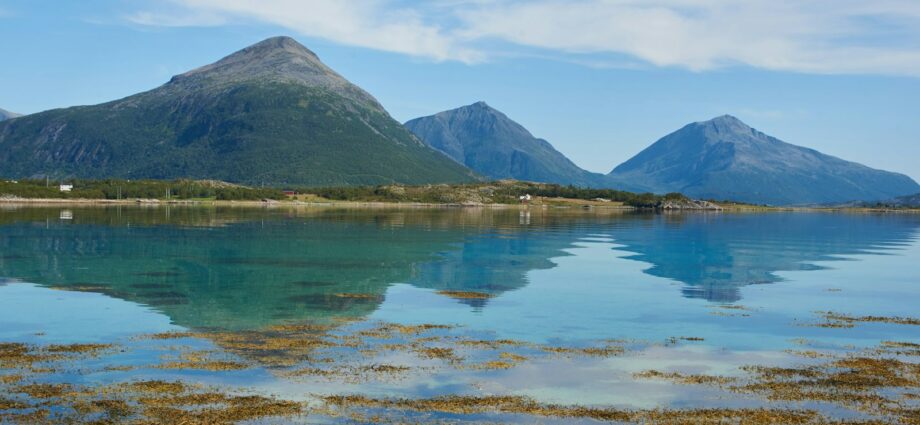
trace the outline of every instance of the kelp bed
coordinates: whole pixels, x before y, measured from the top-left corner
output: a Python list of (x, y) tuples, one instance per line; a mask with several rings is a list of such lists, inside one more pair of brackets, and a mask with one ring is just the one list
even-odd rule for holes
[[(133, 380), (130, 371), (143, 369), (232, 373), (258, 368), (286, 380), (310, 379), (358, 383), (373, 381), (397, 382), (409, 374), (431, 374), (446, 368), (457, 371), (506, 370), (533, 361), (561, 356), (598, 358), (627, 355), (652, 343), (610, 340), (587, 346), (552, 346), (505, 339), (481, 338), (451, 326), (435, 324), (407, 325), (384, 323), (340, 323), (332, 324), (284, 324), (256, 331), (167, 333), (141, 336), (124, 344), (29, 345), (18, 343), (0, 343), (0, 423), (57, 424), (166, 424), (301, 423), (314, 420), (355, 423), (525, 422), (568, 421), (675, 424), (920, 424), (920, 344), (906, 341), (885, 341), (875, 347), (859, 350), (791, 351), (802, 358), (801, 365), (782, 367), (749, 365), (733, 376), (686, 374), (676, 371), (643, 370), (632, 375), (638, 381), (667, 381), (676, 385), (702, 386), (762, 401), (759, 408), (630, 409), (552, 404), (516, 395), (462, 394), (430, 398), (382, 398), (359, 394), (313, 394), (301, 403), (241, 388), (197, 385), (193, 381)], [(156, 363), (139, 365), (105, 361), (110, 357), (124, 354), (145, 343), (162, 344), (165, 352)], [(107, 371), (121, 371), (121, 379), (65, 381), (61, 373), (85, 375)], [(849, 323), (878, 322), (886, 318), (855, 318), (836, 314), (833, 319)], [(659, 344), (665, 346), (702, 341), (696, 337), (673, 337)], [(382, 363), (382, 354), (402, 353), (403, 363)], [(914, 325), (913, 318), (894, 318), (886, 323)], [(202, 349), (190, 341), (211, 341), (214, 346)]]

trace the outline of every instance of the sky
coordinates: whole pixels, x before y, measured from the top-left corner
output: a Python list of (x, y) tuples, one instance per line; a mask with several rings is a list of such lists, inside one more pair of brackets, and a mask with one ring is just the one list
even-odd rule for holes
[(290, 35), (312, 50), (329, 66), (376, 97), (399, 122), (480, 101), (486, 102), (549, 142), (584, 169), (606, 173), (658, 139), (687, 124), (730, 113), (755, 128), (780, 139), (877, 168), (904, 173), (920, 180), (920, 0), (810, 0), (783, 2), (772, 0), (245, 0), (0, 0), (0, 108), (29, 114), (48, 109), (105, 102), (157, 87), (174, 75), (208, 63), (270, 36)]

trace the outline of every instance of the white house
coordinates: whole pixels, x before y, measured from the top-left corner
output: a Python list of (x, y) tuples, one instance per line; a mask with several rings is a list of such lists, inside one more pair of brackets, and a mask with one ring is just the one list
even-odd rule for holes
[(73, 187), (73, 185), (71, 184), (60, 184), (59, 188), (60, 192), (68, 192), (72, 191)]

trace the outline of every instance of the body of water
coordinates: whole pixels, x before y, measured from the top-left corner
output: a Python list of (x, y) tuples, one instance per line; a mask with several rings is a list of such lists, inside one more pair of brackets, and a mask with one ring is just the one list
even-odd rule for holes
[[(161, 208), (5, 208), (0, 214), (0, 341), (41, 350), (58, 344), (103, 344), (103, 352), (39, 374), (26, 374), (7, 364), (10, 388), (28, 382), (100, 386), (140, 380), (176, 381), (211, 385), (319, 406), (324, 396), (354, 394), (381, 399), (426, 399), (450, 395), (524, 397), (535, 402), (640, 411), (649, 409), (774, 408), (777, 400), (755, 391), (726, 390), (723, 385), (698, 385), (672, 374), (742, 378), (750, 366), (785, 367), (814, 363), (827, 356), (848, 355), (895, 342), (907, 347), (920, 343), (920, 328), (909, 321), (920, 314), (920, 215), (806, 212), (654, 214), (594, 209), (297, 209)], [(532, 422), (532, 416), (511, 412), (463, 414), (412, 411), (399, 417), (420, 421), (463, 421)], [(834, 418), (849, 419), (881, 414), (830, 400), (786, 400), (781, 408), (815, 410)], [(338, 342), (313, 347), (284, 327), (308, 324)], [(321, 410), (284, 419), (294, 422), (362, 421)], [(209, 367), (189, 352), (241, 367)], [(595, 419), (546, 416), (540, 422), (591, 421)], [(364, 415), (392, 408), (360, 406)], [(916, 408), (908, 395), (905, 409)], [(239, 344), (242, 337), (257, 344)]]

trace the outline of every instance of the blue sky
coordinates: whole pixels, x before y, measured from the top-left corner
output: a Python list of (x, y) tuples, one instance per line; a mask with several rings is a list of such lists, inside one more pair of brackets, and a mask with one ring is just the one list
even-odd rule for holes
[(879, 168), (902, 172), (920, 181), (920, 19), (920, 2), (913, 0), (813, 0), (802, 2), (777, 2), (773, 0), (427, 0), (321, 0), (84, 0), (79, 2), (43, 0), (0, 0), (0, 36), (4, 41), (0, 73), (0, 108), (24, 113), (111, 100), (156, 87), (175, 74), (211, 62), (259, 40), (276, 35), (291, 35), (316, 52), (324, 62), (374, 95), (400, 121), (483, 100), (553, 144), (577, 164), (592, 171), (607, 172), (659, 138), (685, 124), (729, 113), (780, 139)]

